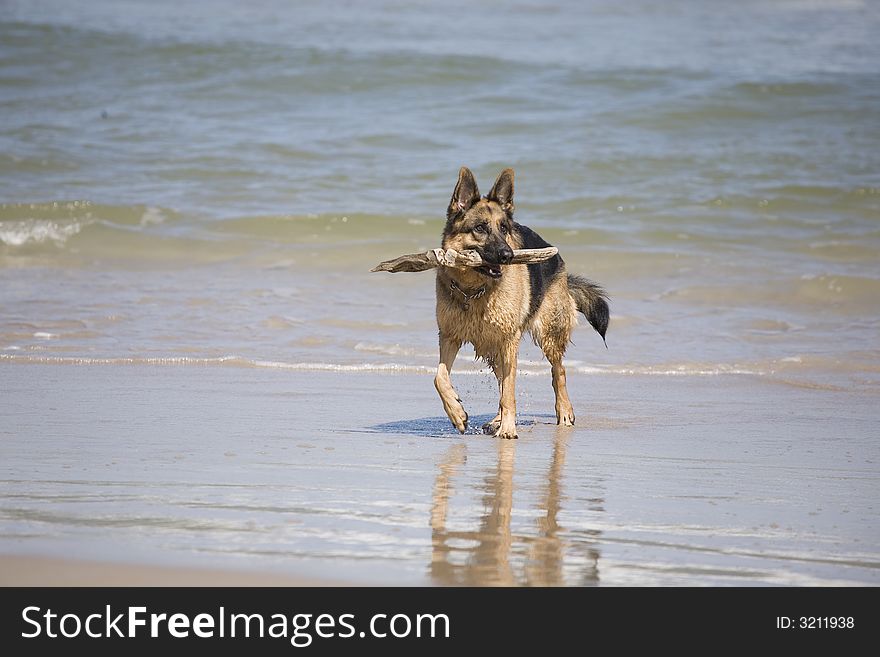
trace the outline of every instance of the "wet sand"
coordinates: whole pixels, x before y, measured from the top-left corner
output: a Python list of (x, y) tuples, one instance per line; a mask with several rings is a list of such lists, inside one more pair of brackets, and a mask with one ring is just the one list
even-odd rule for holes
[[(387, 585), (877, 585), (880, 581), (880, 446), (875, 439), (879, 415), (874, 392), (813, 389), (739, 375), (691, 376), (573, 375), (568, 381), (579, 424), (573, 429), (555, 427), (549, 376), (522, 376), (519, 380), (520, 440), (503, 442), (479, 434), (457, 436), (444, 417), (429, 374), (284, 371), (228, 366), (41, 365), (9, 362), (0, 364), (3, 406), (0, 421), (0, 551), (0, 584), (141, 583), (146, 572), (187, 573), (177, 583), (194, 585), (223, 572), (233, 584), (334, 582)], [(488, 375), (468, 374), (453, 378), (476, 425), (491, 417), (497, 399)]]
[(162, 567), (153, 565), (87, 561), (72, 559), (0, 555), (0, 586), (28, 586), (156, 587), (192, 586), (197, 587), (233, 587), (244, 586), (269, 587), (338, 586), (340, 582), (279, 574), (229, 570), (214, 570), (199, 568)]

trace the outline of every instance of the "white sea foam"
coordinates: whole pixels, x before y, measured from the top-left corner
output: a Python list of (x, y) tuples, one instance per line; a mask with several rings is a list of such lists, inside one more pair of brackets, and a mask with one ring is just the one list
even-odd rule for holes
[(318, 362), (286, 362), (254, 360), (256, 361), (248, 361), (249, 365), (255, 367), (304, 371), (353, 372), (388, 372), (411, 373), (426, 373), (435, 371), (433, 367), (393, 363), (368, 363), (342, 364)]
[(214, 366), (218, 365), (303, 371), (351, 372), (386, 372), (419, 373), (433, 372), (435, 368), (424, 366), (394, 363), (363, 363), (345, 364), (318, 362), (286, 362), (249, 359), (233, 355), (218, 357), (103, 357), (48, 356), (0, 354), (0, 362), (5, 361), (24, 363), (63, 365), (150, 365), (187, 366)]
[(20, 246), (30, 243), (54, 243), (62, 246), (71, 236), (75, 235), (81, 231), (83, 224), (76, 221), (64, 223), (40, 219), (27, 219), (15, 221), (0, 221), (0, 242), (9, 246)]
[[(217, 357), (93, 357), (21, 355), (17, 354), (0, 354), (0, 361), (7, 361), (67, 365), (165, 365), (210, 366), (219, 365), (300, 371), (425, 373), (434, 373), (435, 366), (390, 362), (378, 362), (344, 363), (277, 361), (246, 358), (234, 355)], [(591, 366), (581, 365), (568, 368), (570, 372), (599, 375), (697, 376), (738, 375), (760, 376), (772, 373), (772, 369), (741, 367), (722, 363), (654, 366)], [(518, 373), (523, 376), (550, 376), (549, 367), (541, 363), (525, 362), (519, 367)], [(465, 366), (456, 369), (456, 375), (478, 375), (487, 373), (486, 367), (474, 368)]]
[(166, 222), (166, 217), (160, 209), (151, 206), (146, 208), (140, 220), (140, 224), (143, 226), (160, 224)]

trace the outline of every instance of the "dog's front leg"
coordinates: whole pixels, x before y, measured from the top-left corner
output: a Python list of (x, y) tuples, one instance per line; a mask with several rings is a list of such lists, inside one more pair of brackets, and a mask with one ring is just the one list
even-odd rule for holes
[(500, 403), (500, 424), (494, 437), (509, 439), (514, 439), (518, 437), (516, 431), (516, 407), (515, 386), (518, 352), (518, 339), (501, 354), (498, 365), (500, 369), (501, 394)]
[(435, 378), (435, 386), (439, 394), (446, 413), (454, 426), (460, 433), (464, 433), (467, 428), (468, 416), (464, 409), (461, 401), (450, 380), (450, 374), (454, 361), (461, 346), (461, 343), (445, 337), (441, 333), (440, 340), (440, 360)]

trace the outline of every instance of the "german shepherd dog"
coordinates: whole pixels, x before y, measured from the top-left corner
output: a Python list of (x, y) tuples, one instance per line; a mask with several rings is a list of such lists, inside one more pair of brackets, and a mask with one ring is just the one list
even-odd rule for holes
[(443, 249), (476, 250), (486, 264), (476, 268), (463, 269), (438, 267), (436, 282), (436, 315), (439, 328), (439, 363), (434, 382), (446, 413), (459, 432), (464, 433), (468, 425), (468, 416), (450, 380), (450, 372), (457, 354), (463, 343), (473, 343), (476, 357), (484, 359), (492, 369), (499, 383), (500, 401), (497, 416), (483, 426), (483, 432), (502, 438), (517, 438), (515, 419), (516, 414), (515, 381), (519, 345), (524, 332), (528, 331), (551, 364), (557, 424), (572, 426), (576, 418), (567, 391), (563, 356), (580, 311), (604, 340), (609, 320), (609, 307), (604, 289), (589, 280), (566, 272), (564, 262), (559, 255), (538, 264), (510, 264), (515, 249), (551, 246), (531, 229), (514, 221), (514, 170), (507, 168), (500, 174), (488, 195), (481, 197), (475, 178), (467, 167), (462, 167), (448, 208), (442, 243)]

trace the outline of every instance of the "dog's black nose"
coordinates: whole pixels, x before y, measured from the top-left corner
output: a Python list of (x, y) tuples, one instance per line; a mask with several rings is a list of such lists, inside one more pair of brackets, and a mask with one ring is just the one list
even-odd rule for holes
[(513, 252), (510, 247), (505, 245), (498, 249), (498, 259), (501, 264), (506, 264), (510, 263), (513, 257)]

